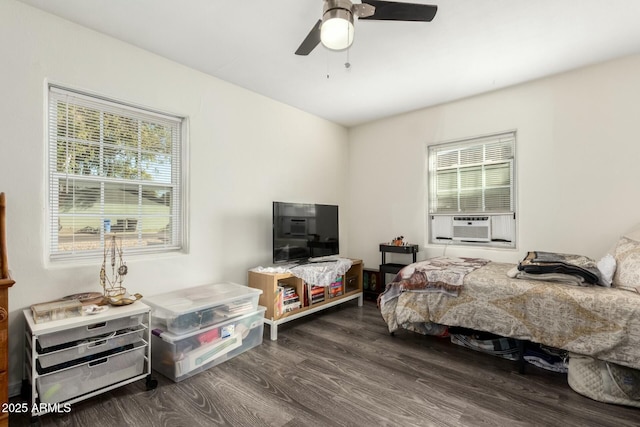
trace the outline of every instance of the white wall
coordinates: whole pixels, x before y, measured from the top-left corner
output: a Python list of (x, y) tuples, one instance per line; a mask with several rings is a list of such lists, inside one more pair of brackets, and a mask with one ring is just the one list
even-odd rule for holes
[(0, 83), (2, 87), (0, 105), (0, 191), (6, 192), (8, 207), (7, 213), (9, 264), (16, 284), (10, 291), (10, 384), (14, 393), (21, 379), (23, 328), (22, 310), (37, 302), (43, 302), (81, 291), (100, 291), (99, 280), (100, 261), (69, 265), (50, 265), (45, 256), (46, 182), (44, 124), (47, 80), (163, 111), (188, 116), (190, 124), (190, 191), (189, 202), (190, 250), (189, 254), (126, 259), (130, 272), (124, 284), (128, 289), (148, 296), (178, 288), (225, 280), (246, 283), (246, 269), (271, 261), (271, 202), (275, 200), (339, 204), (341, 208), (342, 254), (349, 255), (346, 237), (348, 148), (347, 131), (342, 127), (198, 72), (12, 0), (0, 0)]
[(517, 250), (482, 250), (450, 246), (446, 250), (446, 255), (477, 256), (505, 262), (518, 262), (530, 249), (582, 254), (598, 259), (614, 245), (619, 235), (640, 221), (640, 135), (638, 126), (640, 117), (640, 55), (629, 57), (483, 95), (366, 124), (350, 130), (350, 251), (366, 261), (364, 265), (375, 268), (380, 262), (379, 244), (400, 235), (421, 246), (420, 259), (443, 254), (444, 246), (427, 245), (427, 236), (424, 162), (426, 146), (430, 144), (513, 129), (517, 129), (517, 175), (519, 240)]

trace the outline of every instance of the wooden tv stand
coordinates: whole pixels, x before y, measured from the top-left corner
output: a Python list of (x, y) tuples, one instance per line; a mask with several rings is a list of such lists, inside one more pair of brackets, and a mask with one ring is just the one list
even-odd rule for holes
[[(304, 295), (308, 285), (301, 279), (289, 273), (272, 273), (248, 271), (248, 285), (253, 288), (261, 289), (262, 293), (259, 298), (259, 305), (266, 307), (264, 323), (270, 325), (270, 340), (277, 340), (278, 325), (285, 323), (354, 299), (358, 299), (358, 307), (363, 305), (363, 260), (352, 259), (352, 266), (342, 277), (343, 290), (341, 295), (332, 296), (328, 287), (324, 287), (324, 301), (312, 303), (310, 297), (305, 300)], [(301, 307), (289, 312), (279, 313), (278, 306), (278, 282), (295, 288), (301, 302)]]

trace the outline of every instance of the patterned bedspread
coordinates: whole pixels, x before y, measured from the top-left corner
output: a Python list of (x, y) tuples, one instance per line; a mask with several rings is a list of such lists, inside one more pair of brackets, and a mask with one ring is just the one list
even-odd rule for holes
[(515, 266), (511, 264), (491, 262), (466, 274), (458, 296), (437, 292), (402, 292), (392, 297), (381, 297), (381, 313), (391, 333), (401, 327), (415, 330), (412, 325), (430, 322), (451, 326), (459, 326), (489, 332), (503, 336), (526, 340), (640, 369), (640, 294), (619, 289), (575, 286), (559, 283), (509, 278), (506, 273)]

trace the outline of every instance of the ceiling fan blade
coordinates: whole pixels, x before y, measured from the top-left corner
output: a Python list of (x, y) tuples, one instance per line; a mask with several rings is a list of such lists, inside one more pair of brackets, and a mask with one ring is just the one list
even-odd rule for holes
[(307, 56), (320, 42), (321, 31), (320, 30), (322, 20), (318, 20), (318, 21), (311, 30), (298, 48), (295, 53), (297, 55), (302, 55)]
[(430, 22), (434, 17), (437, 11), (437, 6), (433, 5), (429, 5), (388, 1), (370, 0), (364, 0), (362, 1), (375, 7), (375, 13), (371, 16), (358, 18), (360, 19), (373, 20), (415, 21), (419, 21)]

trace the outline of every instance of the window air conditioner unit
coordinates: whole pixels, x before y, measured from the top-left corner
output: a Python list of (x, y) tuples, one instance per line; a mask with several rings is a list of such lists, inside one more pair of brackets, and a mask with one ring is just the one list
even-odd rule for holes
[(452, 239), (458, 241), (481, 242), (491, 242), (491, 219), (487, 216), (454, 216), (452, 223), (453, 228)]

